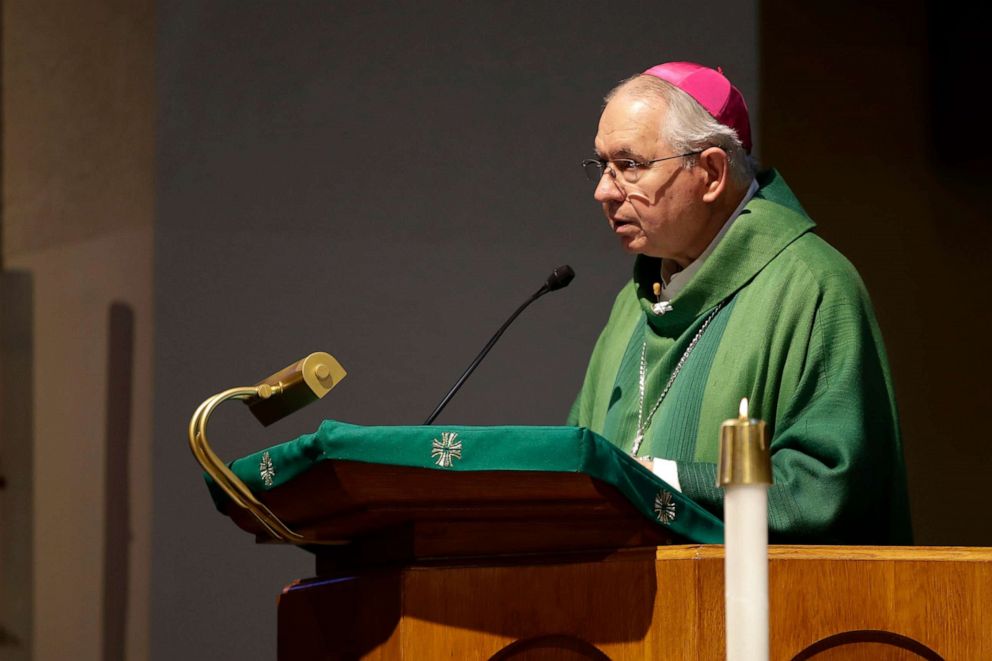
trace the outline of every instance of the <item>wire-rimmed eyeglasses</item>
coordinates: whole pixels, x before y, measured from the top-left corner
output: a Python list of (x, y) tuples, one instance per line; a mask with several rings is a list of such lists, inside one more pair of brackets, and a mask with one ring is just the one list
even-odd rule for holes
[(630, 159), (589, 159), (582, 161), (582, 167), (588, 179), (598, 183), (605, 172), (609, 175), (616, 180), (618, 171), (625, 181), (629, 183), (637, 182), (641, 175), (654, 164), (663, 161), (701, 154), (703, 150), (690, 152), (641, 162)]

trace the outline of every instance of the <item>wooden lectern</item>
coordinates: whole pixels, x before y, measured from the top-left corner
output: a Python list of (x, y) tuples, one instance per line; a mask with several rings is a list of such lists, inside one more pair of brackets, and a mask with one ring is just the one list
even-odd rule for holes
[[(230, 466), (286, 525), (307, 539), (316, 558), (316, 577), (295, 581), (279, 596), (278, 647), (281, 661), (328, 659), (724, 659), (723, 555), (720, 545), (691, 544), (673, 526), (657, 524), (689, 507), (683, 500), (667, 501), (659, 490), (654, 522), (630, 498), (624, 476), (612, 483), (582, 470), (519, 470), (504, 468), (445, 470), (408, 460), (390, 464), (387, 446), (361, 445), (369, 461), (303, 436), (304, 443), (279, 455), (282, 446), (238, 460)], [(992, 549), (772, 546), (769, 571), (772, 659), (992, 659)], [(271, 539), (256, 517), (215, 493), (219, 508), (262, 541)], [(472, 432), (460, 427), (462, 457), (471, 455)], [(632, 465), (630, 479), (656, 479)], [(278, 476), (283, 464), (290, 475), (280, 483)], [(292, 463), (307, 458), (306, 471)]]

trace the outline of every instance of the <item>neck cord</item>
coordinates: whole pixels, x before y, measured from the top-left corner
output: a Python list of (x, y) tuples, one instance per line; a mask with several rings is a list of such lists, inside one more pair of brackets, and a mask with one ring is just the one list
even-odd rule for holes
[(690, 355), (712, 320), (725, 304), (722, 300), (708, 315), (684, 351), (657, 400), (650, 411), (645, 416), (644, 411), (644, 405), (647, 371), (646, 351), (647, 345), (647, 338), (643, 342), (640, 362), (639, 385), (638, 423), (631, 450), (631, 455), (636, 456), (644, 439), (644, 435), (654, 416), (669, 392), (676, 378), (681, 371)]

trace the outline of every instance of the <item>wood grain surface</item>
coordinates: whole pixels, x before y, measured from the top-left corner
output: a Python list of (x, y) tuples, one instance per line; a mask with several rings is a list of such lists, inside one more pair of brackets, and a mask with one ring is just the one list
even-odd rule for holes
[[(296, 583), (282, 594), (279, 609), (280, 659), (677, 659), (724, 659), (723, 550), (721, 546), (670, 546), (620, 551), (604, 558), (521, 556), (510, 562), (406, 567), (327, 576)], [(772, 547), (769, 554), (772, 659), (992, 659), (992, 548)]]

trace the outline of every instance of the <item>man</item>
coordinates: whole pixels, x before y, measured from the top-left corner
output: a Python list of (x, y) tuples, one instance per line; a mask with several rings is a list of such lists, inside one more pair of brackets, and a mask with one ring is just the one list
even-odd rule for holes
[(691, 63), (667, 63), (625, 81), (608, 94), (595, 141), (597, 158), (582, 163), (613, 232), (627, 251), (636, 254), (633, 278), (618, 295), (608, 322), (595, 346), (582, 389), (570, 413), (570, 423), (591, 428), (640, 460), (668, 482), (718, 515), (722, 514), (722, 492), (714, 486), (720, 422), (737, 416), (741, 397), (749, 398), (751, 416), (764, 419), (769, 425), (774, 483), (769, 492), (769, 523), (773, 542), (909, 544), (911, 537), (903, 460), (891, 380), (880, 334), (865, 287), (851, 264), (813, 232), (814, 225), (777, 171), (754, 175), (747, 109), (741, 94), (720, 72)]

